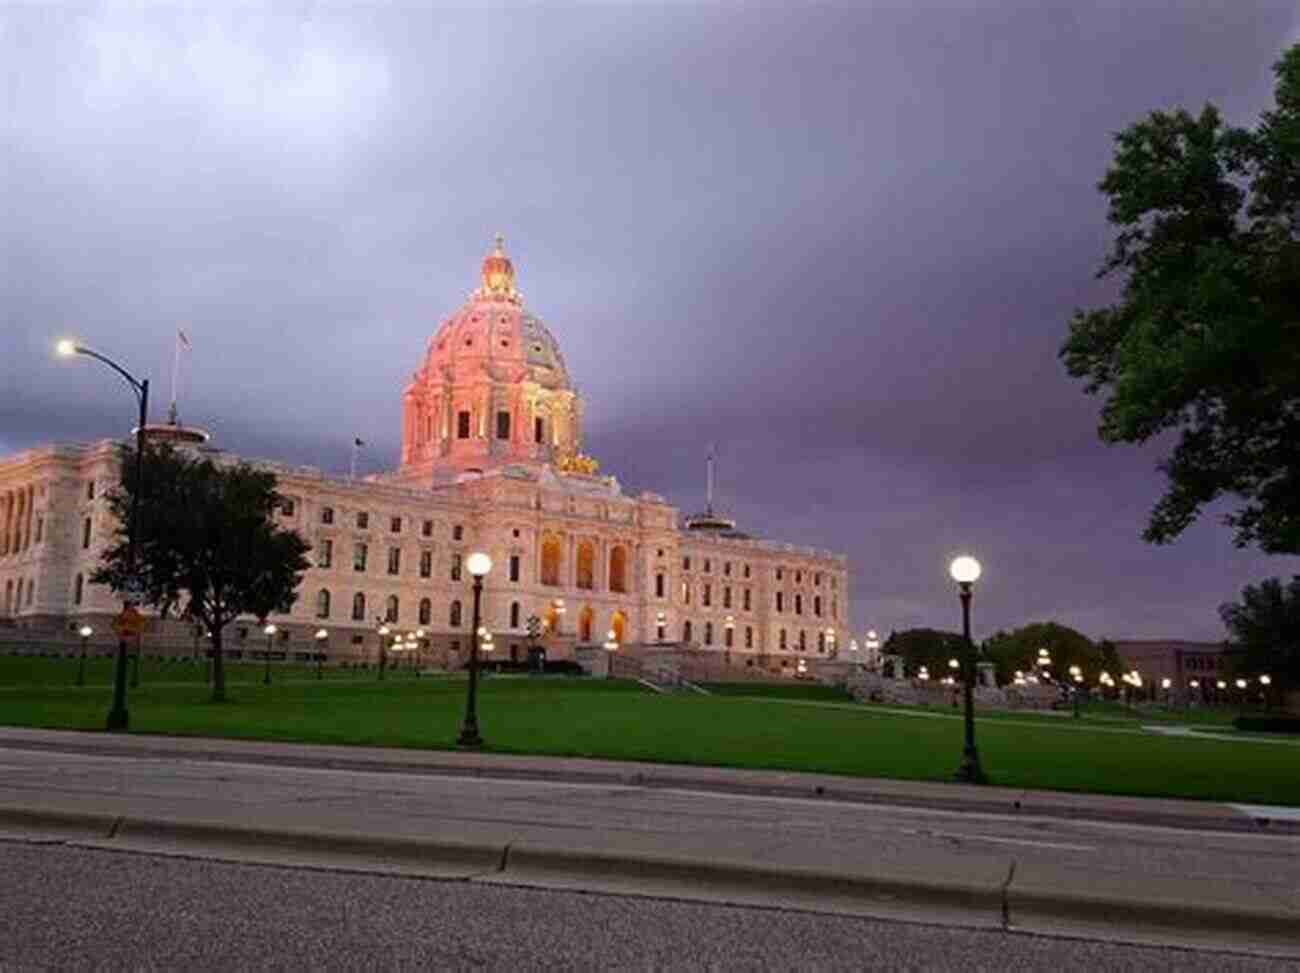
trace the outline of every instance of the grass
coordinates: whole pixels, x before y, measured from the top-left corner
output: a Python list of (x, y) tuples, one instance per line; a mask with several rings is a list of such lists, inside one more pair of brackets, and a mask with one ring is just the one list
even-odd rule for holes
[(851, 695), (845, 690), (811, 682), (763, 683), (741, 682), (737, 683), (715, 682), (705, 682), (698, 685), (715, 695), (773, 699), (810, 700), (832, 702), (853, 702)]
[[(655, 695), (630, 682), (492, 677), (481, 685), (480, 722), (489, 751), (806, 771), (940, 781), (951, 777), (961, 749), (962, 722), (952, 718), (918, 718), (860, 705), (834, 705), (822, 701), (693, 694)], [(1062, 719), (1026, 730), (1023, 722), (980, 718), (977, 738), (985, 767), (995, 785), (1121, 794), (1300, 805), (1300, 753), (1295, 746), (1253, 742), (1161, 737), (1116, 727), (1093, 727)], [(439, 749), (452, 747), (464, 711), (464, 683), (459, 679), (392, 677), (380, 684), (373, 676), (284, 679), (276, 669), (276, 682), (264, 688), (251, 677), (232, 680), (230, 703), (210, 704), (204, 684), (145, 680), (129, 699), (132, 732)], [(111, 695), (106, 681), (82, 689), (50, 682), (0, 687), (0, 724), (83, 729), (101, 729)]]
[[(74, 686), (79, 663), (78, 657), (0, 656), (0, 688), (16, 686)], [(140, 683), (207, 683), (208, 664), (204, 661), (184, 661), (151, 657), (146, 654), (140, 661)], [(226, 660), (225, 665), (227, 683), (259, 682), (264, 678), (265, 666), (262, 662)], [(108, 656), (87, 656), (85, 678), (87, 686), (111, 686), (113, 675), (113, 659)], [(316, 667), (308, 663), (284, 663), (272, 662), (272, 681), (284, 680), (317, 679)], [(367, 675), (361, 670), (343, 669), (336, 666), (324, 666), (321, 673), (325, 679), (345, 679), (374, 678), (373, 670)]]

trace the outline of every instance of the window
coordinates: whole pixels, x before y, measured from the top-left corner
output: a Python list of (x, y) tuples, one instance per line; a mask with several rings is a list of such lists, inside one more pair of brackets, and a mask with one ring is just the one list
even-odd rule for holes
[(799, 648), (801, 652), (806, 650), (806, 630), (801, 630), (799, 634)]
[(88, 517), (83, 520), (82, 543), (82, 548), (87, 549), (90, 547), (92, 524), (91, 518)]
[(30, 607), (33, 603), (34, 597), (35, 579), (28, 579), (26, 591), (26, 604)]
[(821, 572), (816, 572), (814, 575), (814, 586), (820, 586), (822, 582), (822, 577)]
[(451, 557), (450, 576), (450, 581), (460, 581), (462, 576), (462, 555), (458, 553), (453, 553)]
[(386, 599), (385, 614), (385, 622), (395, 623), (398, 621), (399, 609), (399, 598), (395, 595), (391, 595)]
[(751, 611), (751, 590), (747, 588), (743, 592), (743, 611)]
[(534, 439), (535, 443), (540, 444), (544, 442), (544, 420), (540, 417), (536, 417), (534, 421)]
[(743, 565), (743, 577), (748, 580), (751, 576), (751, 570), (750, 565), (747, 563)]
[(779, 613), (784, 611), (784, 603), (783, 592), (778, 591), (775, 596), (776, 598), (776, 611)]
[(706, 574), (711, 572), (711, 559), (705, 559), (703, 563), (703, 570)]
[(330, 614), (330, 592), (324, 588), (317, 592), (316, 605), (316, 617), (320, 619), (328, 619)]
[(733, 645), (733, 640), (734, 630), (729, 627), (724, 627), (724, 644), (726, 648), (731, 648)]
[(401, 551), (400, 548), (389, 548), (388, 553), (388, 561), (387, 570), (389, 575), (396, 575), (400, 574)]
[(431, 537), (433, 533), (433, 520), (423, 520), (422, 529), (422, 537)]
[(511, 414), (507, 411), (498, 411), (496, 425), (496, 435), (499, 440), (509, 440), (511, 431)]
[(470, 415), (469, 411), (462, 410), (457, 413), (457, 439), (466, 439), (470, 438)]
[(462, 613), (461, 602), (458, 600), (452, 600), (449, 611), (449, 625), (454, 628), (459, 628), (462, 624)]
[(685, 620), (683, 623), (682, 638), (683, 642), (688, 643), (692, 642), (692, 624), (690, 620)]
[(367, 564), (367, 545), (363, 543), (358, 543), (354, 545), (354, 555), (353, 559), (354, 571), (359, 572), (365, 572)]
[(95, 497), (95, 481), (92, 479), (86, 483), (86, 500), (93, 500)]
[(723, 572), (725, 576), (731, 576), (732, 563), (728, 561), (724, 563), (724, 570)]
[(74, 605), (81, 605), (83, 600), (84, 580), (82, 574), (78, 573), (75, 577), (74, 582)]
[(802, 615), (803, 604), (802, 603), (802, 594), (796, 593), (794, 597), (795, 607), (795, 615)]
[(795, 578), (795, 583), (802, 583), (802, 571), (796, 571)]
[(689, 605), (691, 600), (691, 591), (689, 583), (686, 581), (681, 582), (682, 598), (683, 603)]
[(831, 610), (832, 619), (838, 621), (838, 601), (837, 597), (833, 597), (832, 600), (832, 612)]
[(332, 507), (326, 506), (321, 509), (320, 523), (327, 525), (330, 525), (334, 523), (334, 511)]
[(554, 537), (545, 537), (542, 542), (541, 559), (541, 584), (549, 586), (558, 586), (560, 582), (561, 547), (559, 539)]
[(590, 590), (594, 590), (594, 562), (595, 556), (593, 543), (583, 541), (578, 547), (576, 557), (576, 588)]
[(822, 613), (821, 595), (816, 595), (813, 600), (813, 609), (815, 617), (820, 617)]
[(665, 597), (665, 575), (662, 573), (657, 573), (655, 577), (655, 593), (656, 597), (661, 599)]
[(519, 582), (520, 578), (520, 559), (519, 555), (512, 554), (509, 559), (509, 580), (512, 582)]
[(724, 586), (723, 591), (723, 608), (732, 608), (732, 590), (730, 586)]
[(35, 532), (35, 543), (41, 543), (43, 536), (43, 531), (44, 517), (39, 515), (36, 519)]
[(521, 610), (519, 602), (511, 602), (509, 628), (516, 629), (520, 627), (520, 620)]
[(753, 649), (753, 628), (750, 626), (746, 626), (745, 633), (745, 648), (749, 649)]
[(290, 498), (282, 498), (280, 505), (280, 511), (282, 516), (287, 517), (293, 517), (296, 509), (295, 501)]
[(463, 540), (464, 529), (462, 525), (458, 524), (453, 526), (452, 536), (454, 541), (458, 542)]
[(784, 650), (788, 649), (787, 635), (787, 631), (784, 629), (779, 629), (779, 649)]
[(709, 607), (711, 604), (711, 585), (706, 583), (702, 587), (702, 593), (701, 604), (705, 607)]
[(706, 621), (704, 628), (704, 644), (708, 646), (712, 645), (713, 639), (713, 625), (711, 621)]
[(400, 533), (402, 528), (402, 518), (399, 516), (392, 516), (390, 519), (390, 533)]
[(365, 595), (359, 592), (354, 595), (352, 607), (352, 620), (357, 621), (365, 621), (366, 605)]
[(837, 590), (837, 578), (833, 575), (830, 580), (832, 590)]
[(609, 574), (609, 591), (619, 593), (626, 593), (627, 589), (626, 568), (627, 556), (625, 547), (617, 546), (610, 551)]
[(357, 512), (356, 517), (356, 525), (357, 529), (368, 529), (368, 512)]
[(682, 569), (685, 571), (691, 570), (691, 557), (683, 557)]
[(431, 621), (431, 600), (428, 598), (424, 598), (419, 602), (418, 611), (418, 623), (422, 625), (428, 625)]
[(826, 645), (826, 637), (824, 632), (818, 632), (818, 647), (817, 649), (818, 653), (824, 653)]
[(419, 576), (426, 579), (431, 577), (432, 570), (432, 551), (421, 551), (419, 566)]
[(321, 568), (330, 568), (332, 565), (332, 559), (333, 541), (330, 539), (323, 539), (320, 544), (317, 562), (317, 566)]
[(783, 568), (777, 567), (775, 572), (775, 576), (778, 581), (783, 580)]

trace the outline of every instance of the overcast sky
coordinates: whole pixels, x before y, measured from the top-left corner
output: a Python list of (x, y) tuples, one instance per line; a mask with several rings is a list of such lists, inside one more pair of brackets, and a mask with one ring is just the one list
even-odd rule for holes
[(587, 448), (629, 488), (660, 491), (686, 511), (702, 507), (707, 444), (717, 441), (722, 505), (751, 532), (849, 555), (856, 628), (960, 627), (946, 559), (968, 549), (986, 564), (975, 602), (975, 634), (1051, 618), (1107, 638), (1222, 638), (1216, 607), (1251, 581), (1300, 571), (1300, 561), (1239, 551), (1211, 516), (1170, 547), (1145, 546), (1139, 535), (1162, 486), (1158, 448), (1104, 447), (1095, 439), (1097, 404), (1067, 377), (1056, 356), (1073, 308), (1106, 301), (1113, 291), (1093, 277), (1110, 236), (1097, 184), (1111, 154), (1111, 135), (1153, 108), (1214, 102), (1243, 124), (1271, 102), (1271, 64), (1300, 34), (1295, 0), (877, 3), (520, 5), (440, 11), (395, 4), (0, 4), (0, 456), (41, 442), (121, 435), (134, 407), (108, 371), (51, 359), (52, 338), (71, 333), (150, 377), (165, 410), (176, 326), (194, 341), (182, 380), (181, 414), (214, 430), (218, 444), (245, 454), (346, 470), (352, 436), (366, 438), (369, 470), (397, 463), (401, 388), (436, 325), (465, 299), (494, 232), (504, 232), (528, 306), (549, 324), (587, 401)]

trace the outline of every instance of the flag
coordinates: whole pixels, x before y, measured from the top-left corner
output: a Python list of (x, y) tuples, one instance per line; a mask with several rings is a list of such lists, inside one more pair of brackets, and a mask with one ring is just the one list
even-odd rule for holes
[(365, 443), (362, 439), (358, 438), (354, 438), (354, 447), (361, 447), (365, 445)]
[(176, 334), (181, 345), (188, 350), (192, 348), (190, 340), (182, 329), (178, 329)]

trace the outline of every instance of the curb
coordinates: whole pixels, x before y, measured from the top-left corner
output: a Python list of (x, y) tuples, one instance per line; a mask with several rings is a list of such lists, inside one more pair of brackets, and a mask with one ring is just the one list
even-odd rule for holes
[(491, 841), (480, 842), (370, 835), (310, 828), (269, 828), (222, 822), (54, 810), (0, 804), (0, 832), (9, 824), (33, 833), (26, 839), (85, 848), (284, 866), (330, 868), (370, 873), (401, 872), (439, 879), (600, 892), (932, 922), (937, 911), (961, 924), (1031, 933), (1088, 930), (1094, 938), (1119, 939), (1128, 933), (1186, 947), (1189, 933), (1205, 945), (1300, 957), (1300, 913), (1279, 907), (1207, 906), (1198, 902), (1140, 899), (1130, 895), (1067, 891), (1017, 891), (1013, 873), (994, 883), (914, 877), (905, 873), (869, 874), (691, 859), (658, 853), (588, 852)]

